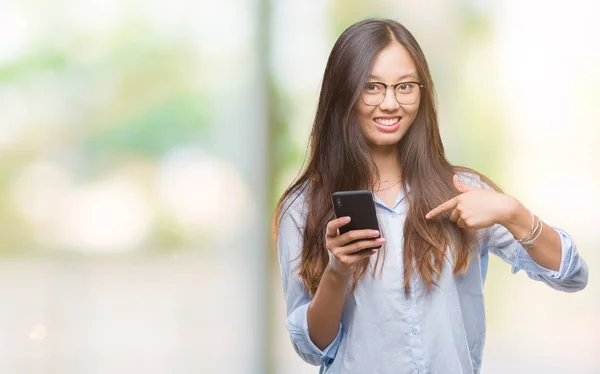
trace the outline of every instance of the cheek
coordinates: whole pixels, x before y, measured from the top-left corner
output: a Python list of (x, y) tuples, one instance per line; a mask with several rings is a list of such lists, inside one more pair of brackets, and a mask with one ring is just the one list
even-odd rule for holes
[(406, 117), (410, 118), (411, 124), (413, 120), (414, 120), (418, 113), (419, 109), (419, 105), (415, 105), (414, 107), (407, 108), (405, 109), (405, 113)]
[(360, 100), (355, 107), (355, 110), (358, 116), (362, 118), (363, 117), (369, 116), (373, 111), (375, 107), (368, 106), (363, 103)]
[(358, 105), (356, 108), (356, 114), (359, 121), (360, 127), (363, 128), (370, 125), (371, 120), (373, 116), (374, 109), (371, 107), (364, 105)]

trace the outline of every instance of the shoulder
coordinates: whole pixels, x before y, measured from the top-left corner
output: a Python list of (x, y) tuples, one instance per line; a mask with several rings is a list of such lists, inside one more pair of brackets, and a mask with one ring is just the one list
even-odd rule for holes
[[(458, 168), (456, 172), (462, 182), (467, 185), (473, 187), (487, 189), (496, 189), (490, 183), (485, 183), (489, 180), (476, 171), (471, 169), (462, 168)], [(482, 180), (485, 179), (486, 181)]]

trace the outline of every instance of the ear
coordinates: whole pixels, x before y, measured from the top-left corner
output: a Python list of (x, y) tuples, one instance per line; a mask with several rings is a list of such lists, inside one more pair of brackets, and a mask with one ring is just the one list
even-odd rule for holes
[(455, 187), (458, 192), (463, 193), (474, 190), (477, 188), (465, 185), (462, 181), (461, 182), (457, 174), (456, 173), (453, 177), (453, 183)]

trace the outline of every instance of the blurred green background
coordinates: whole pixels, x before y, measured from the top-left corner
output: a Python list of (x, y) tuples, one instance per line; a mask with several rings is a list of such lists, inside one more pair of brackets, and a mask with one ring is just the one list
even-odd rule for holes
[(600, 25), (595, 18), (600, 8), (595, 2), (582, 0), (547, 3), (508, 1), (388, 1), (181, 0), (144, 2), (129, 0), (4, 0), (0, 9), (0, 293), (0, 373), (317, 373), (295, 355), (284, 325), (285, 309), (276, 254), (270, 243), (270, 218), (277, 199), (301, 169), (326, 60), (333, 43), (346, 27), (366, 17), (391, 17), (412, 30), (427, 56), (437, 90), (441, 129), (449, 160), (487, 174), (546, 221), (570, 232), (591, 269), (586, 290), (575, 294), (558, 293), (520, 273), (512, 276), (509, 266), (493, 257), (485, 286), (488, 332), (482, 373), (600, 373), (600, 287), (594, 272), (600, 264), (598, 218), (600, 179), (600, 105)]

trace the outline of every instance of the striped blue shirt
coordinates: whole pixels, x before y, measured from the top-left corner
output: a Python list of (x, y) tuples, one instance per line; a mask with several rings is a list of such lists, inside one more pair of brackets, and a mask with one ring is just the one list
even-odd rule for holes
[[(588, 269), (568, 233), (556, 227), (562, 241), (562, 260), (558, 271), (549, 270), (537, 264), (506, 228), (498, 224), (486, 229), (479, 230), (476, 252), (466, 273), (455, 277), (452, 273), (451, 257), (445, 264), (437, 285), (427, 294), (419, 277), (415, 277), (411, 284), (411, 293), (407, 298), (404, 293), (402, 247), (404, 222), (408, 208), (404, 192), (400, 193), (391, 209), (375, 196), (376, 209), (380, 227), (386, 238), (386, 252), (382, 272), (377, 271), (375, 278), (368, 272), (352, 294), (348, 289), (339, 332), (333, 342), (323, 350), (315, 346), (308, 335), (307, 312), (311, 299), (296, 270), (302, 247), (302, 236), (307, 214), (306, 193), (302, 191), (285, 203), (278, 236), (278, 255), (287, 310), (286, 325), (294, 348), (301, 358), (310, 364), (320, 366), (320, 373), (366, 373), (423, 374), (428, 373), (463, 374), (480, 372), (486, 330), (483, 287), (487, 272), (489, 252), (495, 254), (511, 265), (513, 274), (522, 269), (532, 279), (543, 282), (557, 290), (571, 292), (583, 289), (587, 285)], [(488, 188), (477, 176), (464, 173), (461, 178), (466, 185)]]

